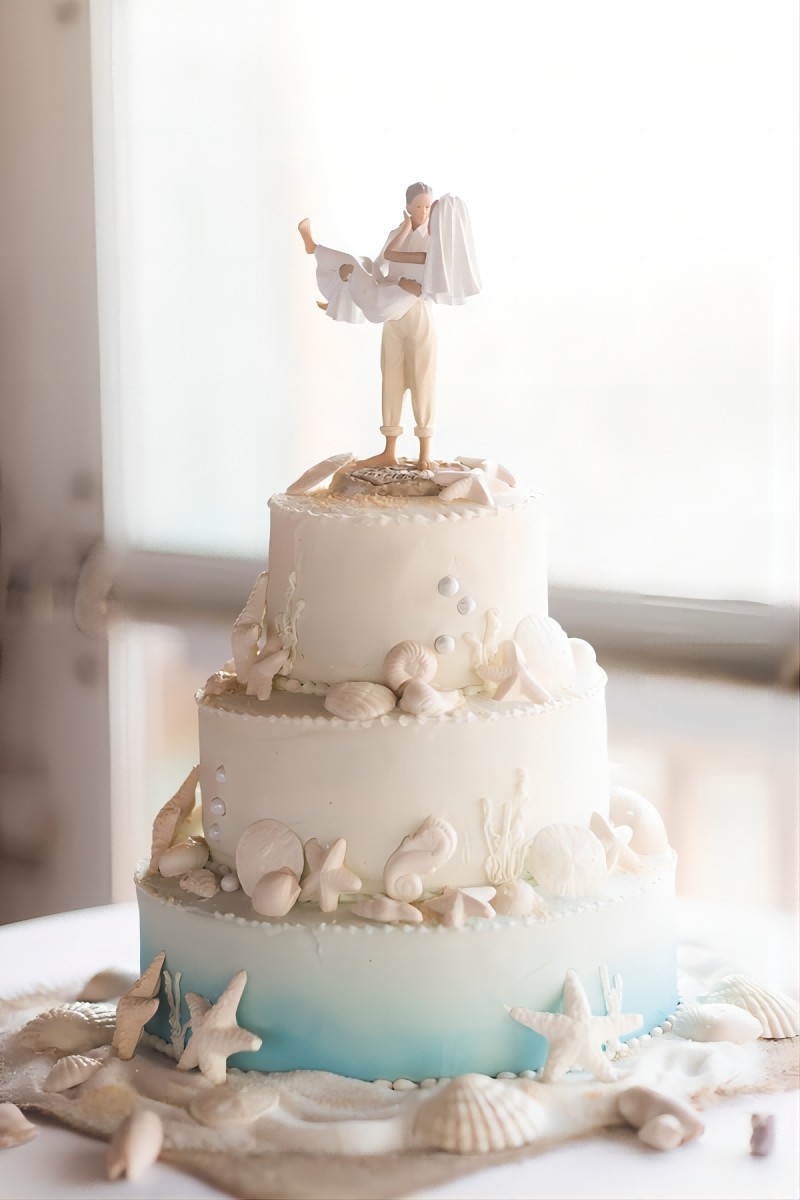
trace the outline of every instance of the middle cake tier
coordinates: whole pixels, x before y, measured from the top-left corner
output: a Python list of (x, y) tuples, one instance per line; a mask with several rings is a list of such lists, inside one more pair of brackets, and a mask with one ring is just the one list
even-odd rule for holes
[(436, 887), (481, 885), (516, 876), (509, 869), (540, 828), (557, 822), (587, 826), (592, 813), (609, 814), (609, 783), (603, 672), (597, 667), (592, 686), (580, 694), (541, 705), (470, 698), (456, 711), (433, 718), (411, 717), (398, 710), (371, 720), (343, 720), (327, 712), (320, 696), (276, 692), (265, 702), (239, 693), (213, 696), (198, 692), (201, 782), (204, 832), (215, 860), (233, 868), (240, 835), (253, 823), (267, 818), (287, 825), (304, 842), (313, 837), (323, 844), (346, 838), (348, 866), (362, 878), (364, 893), (381, 891), (384, 863), (404, 838), (430, 816), (450, 822), (458, 837), (457, 852), (436, 873)]

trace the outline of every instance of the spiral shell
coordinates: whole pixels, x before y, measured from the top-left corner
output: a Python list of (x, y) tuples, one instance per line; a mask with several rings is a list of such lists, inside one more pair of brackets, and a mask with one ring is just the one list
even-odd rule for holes
[(404, 641), (394, 646), (388, 653), (384, 661), (384, 676), (389, 687), (397, 693), (410, 678), (428, 683), (435, 677), (438, 665), (437, 655), (432, 648), (415, 641)]
[(682, 1006), (672, 1019), (671, 1033), (688, 1040), (702, 1042), (725, 1041), (737, 1044), (744, 1044), (757, 1040), (761, 1035), (761, 1022), (747, 1011), (732, 1004), (722, 1003), (703, 1003)]
[(0, 1102), (0, 1149), (7, 1149), (24, 1143), (30, 1140), (38, 1134), (39, 1130), (38, 1126), (29, 1121), (18, 1107), (10, 1101)]
[(701, 1002), (718, 1002), (736, 1006), (748, 1012), (760, 1022), (762, 1028), (761, 1037), (768, 1039), (781, 1039), (795, 1037), (800, 1033), (800, 1012), (797, 1001), (782, 992), (765, 988), (749, 977), (741, 974), (732, 974), (719, 981), (708, 995), (700, 997)]
[(301, 890), (297, 875), (286, 866), (278, 870), (265, 874), (250, 893), (253, 910), (264, 916), (279, 917), (288, 913), (298, 899)]
[(166, 849), (160, 856), (158, 869), (160, 874), (166, 878), (175, 878), (195, 869), (203, 867), (209, 858), (209, 847), (204, 838), (189, 838)]
[(386, 862), (384, 870), (384, 890), (389, 897), (410, 903), (419, 898), (424, 890), (421, 876), (432, 874), (452, 857), (457, 845), (457, 834), (452, 825), (444, 819), (429, 816), (412, 835), (407, 835)]
[(611, 790), (609, 812), (611, 821), (614, 826), (626, 826), (632, 829), (632, 836), (629, 843), (630, 849), (641, 855), (652, 855), (662, 853), (669, 849), (668, 839), (663, 820), (654, 805), (636, 792), (626, 788), (615, 788)]
[(423, 1145), (457, 1154), (474, 1154), (516, 1148), (535, 1141), (545, 1126), (543, 1108), (524, 1091), (483, 1075), (466, 1074), (458, 1077), (433, 1095), (431, 1099), (416, 1111), (413, 1128), (415, 1138)]
[(403, 689), (398, 705), (401, 710), (415, 716), (436, 716), (448, 713), (463, 703), (463, 694), (458, 691), (439, 692), (429, 684), (421, 680), (415, 679), (409, 679)]
[(589, 830), (581, 826), (563, 823), (546, 826), (536, 835), (531, 848), (529, 862), (532, 875), (545, 892), (558, 896), (587, 896), (595, 892), (607, 873), (605, 849), (597, 837)]
[(205, 868), (199, 868), (189, 872), (180, 879), (180, 887), (186, 892), (204, 899), (212, 898), (220, 889), (219, 883), (213, 872)]
[(48, 1092), (60, 1092), (68, 1090), (84, 1082), (103, 1067), (103, 1061), (98, 1058), (77, 1054), (67, 1056), (59, 1060), (53, 1067), (46, 1078), (42, 1086), (42, 1090)]
[(287, 868), (298, 878), (302, 875), (305, 862), (303, 845), (299, 837), (285, 825), (275, 820), (266, 819), (251, 824), (239, 838), (236, 851), (236, 870), (242, 887), (246, 894), (252, 897), (255, 887), (267, 874)]
[(164, 1131), (161, 1119), (156, 1112), (141, 1107), (122, 1120), (111, 1138), (107, 1155), (107, 1173), (109, 1180), (116, 1180), (123, 1176), (130, 1180), (138, 1179), (158, 1158), (163, 1142)]
[(345, 720), (368, 720), (385, 715), (395, 708), (396, 698), (393, 692), (388, 688), (376, 683), (358, 681), (340, 683), (332, 685), (325, 696), (324, 705), (325, 709), (334, 715)]
[(60, 1054), (80, 1054), (111, 1043), (114, 1035), (116, 1020), (115, 1010), (112, 1006), (75, 1002), (49, 1010), (34, 1018), (25, 1025), (18, 1036), (23, 1046), (35, 1052), (54, 1051)]

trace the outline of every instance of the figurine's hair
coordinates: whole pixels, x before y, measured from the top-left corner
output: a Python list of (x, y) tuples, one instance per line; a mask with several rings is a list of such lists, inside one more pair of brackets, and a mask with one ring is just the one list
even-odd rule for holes
[(410, 184), (406, 191), (406, 206), (410, 205), (414, 198), (421, 194), (428, 194), (432, 195), (432, 187), (420, 181)]

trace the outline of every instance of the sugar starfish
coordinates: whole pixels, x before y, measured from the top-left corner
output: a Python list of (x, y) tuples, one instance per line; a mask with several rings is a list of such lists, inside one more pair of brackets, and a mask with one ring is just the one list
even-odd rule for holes
[(495, 889), (491, 887), (464, 889), (446, 887), (441, 896), (425, 901), (424, 908), (438, 916), (441, 924), (454, 928), (461, 928), (469, 917), (495, 918), (496, 913), (489, 902), (495, 895)]
[(610, 873), (617, 870), (638, 875), (643, 871), (640, 856), (629, 847), (632, 831), (628, 826), (612, 827), (599, 812), (594, 812), (590, 819), (589, 828), (601, 842), (605, 851), (607, 868)]
[(575, 970), (567, 969), (563, 992), (564, 1013), (537, 1012), (518, 1007), (508, 1009), (512, 1018), (546, 1038), (549, 1043), (548, 1055), (541, 1076), (542, 1082), (555, 1082), (561, 1078), (573, 1067), (583, 1067), (598, 1079), (607, 1082), (613, 1081), (617, 1075), (603, 1052), (602, 1045), (621, 1034), (633, 1032), (643, 1025), (643, 1017), (639, 1014), (593, 1015), (585, 991)]
[(490, 662), (476, 667), (476, 672), (485, 682), (496, 683), (497, 687), (493, 699), (498, 700), (506, 699), (517, 685), (523, 695), (535, 703), (544, 704), (552, 699), (550, 693), (538, 683), (531, 674), (515, 641), (507, 640), (500, 644), (498, 656)]
[(340, 893), (359, 892), (363, 885), (361, 879), (344, 865), (344, 860), (347, 844), (345, 839), (338, 839), (329, 847), (324, 847), (314, 838), (304, 844), (309, 871), (300, 891), (299, 900), (303, 901), (319, 896), (319, 909), (324, 912), (334, 912), (338, 906)]
[(144, 1026), (154, 1015), (159, 1006), (158, 992), (161, 982), (161, 972), (166, 956), (166, 952), (160, 952), (151, 962), (143, 974), (129, 990), (121, 996), (117, 1004), (115, 1029), (111, 1046), (121, 1060), (131, 1060), (141, 1036)]
[(177, 1064), (178, 1069), (187, 1070), (197, 1067), (214, 1084), (225, 1083), (227, 1071), (226, 1063), (229, 1056), (238, 1052), (254, 1052), (260, 1048), (262, 1041), (260, 1037), (237, 1025), (236, 1012), (247, 981), (247, 972), (242, 970), (234, 975), (216, 1003), (211, 1004), (203, 997), (195, 993), (187, 993), (186, 999), (190, 1011), (192, 1034)]

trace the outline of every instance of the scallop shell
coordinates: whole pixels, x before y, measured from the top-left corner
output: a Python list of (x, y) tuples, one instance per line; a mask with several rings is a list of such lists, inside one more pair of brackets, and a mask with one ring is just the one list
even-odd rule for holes
[(520, 1147), (536, 1140), (544, 1128), (544, 1114), (541, 1106), (524, 1091), (483, 1075), (467, 1074), (458, 1077), (437, 1092), (416, 1111), (413, 1128), (416, 1139), (424, 1145), (453, 1153), (466, 1154), (484, 1153)]
[(42, 1085), (42, 1090), (48, 1092), (60, 1092), (68, 1090), (84, 1082), (104, 1066), (103, 1060), (96, 1058), (77, 1054), (63, 1057), (54, 1065)]
[(26, 1048), (36, 1052), (54, 1051), (60, 1054), (80, 1054), (111, 1043), (114, 1035), (116, 1015), (114, 1007), (76, 1002), (46, 1011), (28, 1022), (19, 1033), (19, 1040)]
[(239, 839), (236, 851), (236, 869), (242, 888), (248, 896), (252, 896), (254, 887), (268, 874), (287, 867), (298, 879), (302, 874), (305, 862), (304, 848), (300, 838), (284, 824), (274, 820), (266, 819), (250, 824)]
[(412, 715), (421, 716), (435, 716), (448, 713), (463, 703), (463, 694), (459, 691), (438, 691), (429, 684), (421, 680), (415, 679), (409, 679), (404, 687), (399, 702), (399, 708)]
[(419, 898), (424, 890), (421, 876), (432, 874), (452, 857), (457, 845), (457, 834), (452, 825), (444, 819), (429, 816), (414, 833), (405, 837), (401, 844), (387, 860), (384, 870), (384, 890), (389, 897), (410, 903)]
[(327, 692), (324, 702), (325, 709), (334, 715), (345, 720), (367, 720), (385, 715), (395, 708), (396, 698), (393, 692), (388, 688), (376, 683), (356, 681), (334, 684)]
[(388, 653), (384, 661), (384, 676), (389, 687), (396, 693), (410, 678), (430, 683), (435, 676), (438, 666), (437, 655), (432, 648), (415, 641), (404, 641), (394, 646)]
[(202, 1092), (193, 1099), (189, 1107), (189, 1111), (192, 1117), (202, 1125), (217, 1128), (245, 1124), (257, 1119), (277, 1105), (280, 1096), (276, 1089), (269, 1088), (238, 1090), (226, 1083)]
[(418, 924), (423, 922), (423, 915), (419, 909), (404, 901), (392, 899), (382, 894), (361, 898), (352, 906), (351, 911), (353, 915), (383, 923), (401, 923)]
[(76, 1000), (80, 1001), (97, 1002), (109, 1000), (120, 996), (133, 985), (138, 977), (133, 973), (120, 967), (111, 967), (103, 970), (91, 977), (84, 985)]
[(544, 916), (551, 912), (550, 908), (535, 889), (524, 880), (515, 880), (497, 884), (495, 897), (490, 901), (497, 915), (516, 917)]
[(123, 1176), (131, 1181), (139, 1178), (158, 1158), (163, 1142), (164, 1132), (161, 1120), (157, 1113), (141, 1107), (121, 1121), (110, 1141), (107, 1156), (107, 1173), (109, 1180), (116, 1180)]
[(578, 897), (590, 895), (595, 892), (607, 874), (605, 851), (601, 842), (591, 831), (582, 826), (564, 823), (545, 826), (535, 837), (530, 851), (529, 862), (531, 873), (544, 891), (553, 895)]
[(355, 455), (351, 452), (344, 452), (329, 457), (316, 464), (303, 473), (299, 478), (286, 489), (286, 495), (307, 494), (314, 488), (330, 479), (335, 473), (354, 461)]
[(151, 854), (147, 874), (152, 875), (158, 870), (160, 858), (166, 849), (170, 847), (181, 822), (188, 820), (196, 803), (196, 791), (199, 779), (199, 767), (195, 765), (171, 799), (163, 806), (155, 817), (152, 829)]
[(610, 795), (609, 815), (614, 826), (627, 826), (633, 829), (629, 847), (639, 855), (651, 855), (663, 853), (670, 848), (663, 820), (654, 805), (636, 792), (626, 788), (613, 788)]
[(795, 1037), (800, 1033), (800, 1009), (796, 1000), (781, 992), (765, 988), (746, 975), (732, 974), (719, 981), (708, 995), (700, 997), (701, 1002), (720, 1002), (738, 1007), (748, 1012), (760, 1022), (762, 1029), (761, 1037), (769, 1039), (781, 1039)]
[(161, 855), (158, 867), (159, 873), (166, 878), (175, 878), (195, 869), (202, 868), (209, 858), (209, 847), (204, 838), (190, 838), (166, 849)]
[(35, 1137), (39, 1132), (39, 1127), (29, 1121), (20, 1109), (13, 1102), (5, 1101), (0, 1103), (0, 1149), (7, 1149), (25, 1143)]
[(702, 1042), (725, 1041), (737, 1044), (744, 1044), (757, 1040), (761, 1035), (762, 1029), (760, 1020), (744, 1009), (728, 1003), (702, 1003), (682, 1006), (672, 1019), (671, 1033), (688, 1040)]
[(262, 915), (272, 917), (279, 917), (288, 913), (297, 901), (301, 890), (297, 875), (287, 866), (274, 871), (269, 872), (262, 877), (250, 894), (253, 910)]
[(189, 872), (181, 878), (179, 886), (186, 892), (204, 899), (211, 898), (219, 892), (220, 884), (213, 872), (205, 868), (199, 868)]
[(551, 695), (556, 696), (569, 690), (575, 681), (576, 670), (569, 639), (560, 625), (550, 617), (528, 616), (518, 623), (514, 635), (514, 641), (521, 653), (526, 667), (537, 683)]

